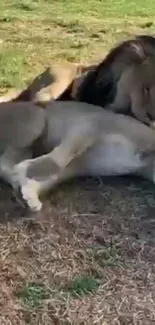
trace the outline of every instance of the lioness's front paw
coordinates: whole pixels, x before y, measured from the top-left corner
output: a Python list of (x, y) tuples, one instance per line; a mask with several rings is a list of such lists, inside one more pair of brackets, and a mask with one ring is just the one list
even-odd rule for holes
[(24, 200), (27, 204), (30, 209), (35, 212), (40, 211), (42, 207), (42, 204), (40, 200), (39, 199), (38, 194), (39, 186), (38, 182), (31, 180), (29, 180), (25, 186), (24, 184), (21, 188), (21, 193)]

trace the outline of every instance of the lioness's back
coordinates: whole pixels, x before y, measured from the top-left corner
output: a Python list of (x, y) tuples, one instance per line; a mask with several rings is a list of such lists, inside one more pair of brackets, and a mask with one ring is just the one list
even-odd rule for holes
[(9, 145), (18, 147), (22, 147), (32, 142), (34, 138), (36, 138), (40, 135), (41, 131), (44, 127), (45, 121), (45, 117), (46, 113), (42, 108), (30, 102), (10, 102), (6, 103), (0, 103), (0, 142), (1, 140), (0, 147), (2, 151), (4, 146)]

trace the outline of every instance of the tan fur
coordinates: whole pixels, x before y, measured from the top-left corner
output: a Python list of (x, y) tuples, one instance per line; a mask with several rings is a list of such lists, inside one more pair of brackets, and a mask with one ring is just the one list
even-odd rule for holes
[(130, 174), (137, 174), (155, 181), (155, 131), (131, 117), (107, 111), (100, 107), (73, 101), (53, 101), (48, 104), (46, 110), (30, 102), (6, 103), (0, 104), (0, 176), (6, 181), (12, 185), (15, 190), (20, 189), (23, 199), (32, 210), (37, 211), (41, 209), (42, 204), (39, 198), (40, 194), (46, 190), (50, 189), (61, 182), (73, 177), (88, 175), (93, 176), (106, 176)]

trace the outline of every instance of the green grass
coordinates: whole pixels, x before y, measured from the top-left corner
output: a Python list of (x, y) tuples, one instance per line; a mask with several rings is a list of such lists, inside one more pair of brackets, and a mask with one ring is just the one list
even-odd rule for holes
[(116, 265), (120, 265), (122, 263), (121, 258), (120, 254), (119, 256), (119, 251), (113, 246), (101, 246), (99, 247), (94, 247), (94, 260), (102, 267), (115, 267)]
[(155, 28), (155, 2), (152, 0), (139, 0), (135, 1), (131, 0), (91, 0), (87, 1), (77, 0), (76, 1), (66, 0), (57, 1), (53, 0), (40, 0), (30, 1), (9, 0), (6, 2), (0, 0), (1, 9), (0, 12), (0, 89), (5, 90), (6, 88), (23, 86), (27, 80), (43, 70), (43, 68), (57, 61), (71, 61), (92, 62), (102, 59), (109, 48), (121, 40), (132, 36), (136, 33), (153, 33)]
[(93, 277), (91, 276), (77, 276), (70, 284), (69, 289), (70, 293), (76, 296), (77, 295), (83, 295), (88, 294), (92, 292), (96, 291), (99, 285), (99, 281)]
[(25, 306), (29, 308), (32, 308), (39, 307), (41, 304), (46, 295), (45, 292), (44, 287), (40, 285), (34, 283), (34, 284), (29, 283), (25, 285), (22, 290), (16, 293), (16, 297), (18, 297), (21, 301), (21, 303)]

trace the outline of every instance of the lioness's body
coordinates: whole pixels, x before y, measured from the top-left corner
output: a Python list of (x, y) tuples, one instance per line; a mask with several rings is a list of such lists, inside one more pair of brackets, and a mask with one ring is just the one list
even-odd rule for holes
[[(52, 187), (62, 181), (75, 176), (92, 175), (110, 175), (137, 174), (150, 179), (154, 182), (155, 144), (155, 131), (136, 120), (130, 117), (107, 111), (100, 107), (91, 105), (85, 103), (56, 101), (49, 104), (45, 110), (31, 103), (4, 103), (0, 105), (0, 151), (1, 155), (0, 164), (0, 176), (12, 185), (15, 189), (20, 187), (23, 197), (31, 208), (38, 211), (42, 205), (38, 198), (39, 193)], [(14, 118), (10, 118), (11, 114), (14, 114)], [(34, 155), (39, 157), (34, 159)], [(19, 115), (20, 110), (23, 112)], [(10, 129), (10, 121), (12, 122)]]
[(91, 125), (92, 130), (94, 133), (94, 138), (97, 134), (97, 139), (94, 145), (93, 145), (79, 157), (73, 160), (65, 169), (61, 175), (65, 178), (83, 175), (100, 175), (104, 176), (119, 175), (134, 173), (140, 173), (146, 162), (141, 159), (141, 153), (154, 148), (155, 150), (155, 132), (132, 118), (119, 114), (114, 114), (113, 112), (109, 112), (98, 106), (89, 105), (81, 103), (65, 102), (57, 102), (57, 104), (53, 104), (53, 110), (51, 106), (47, 107), (48, 125), (48, 131), (47, 136), (44, 141), (44, 146), (48, 152), (61, 143), (68, 133), (78, 129), (79, 135), (84, 126)]

